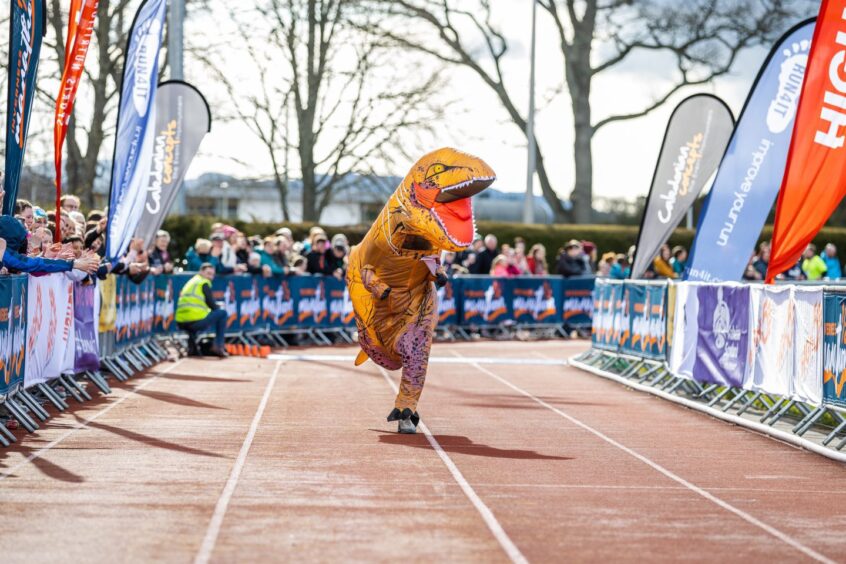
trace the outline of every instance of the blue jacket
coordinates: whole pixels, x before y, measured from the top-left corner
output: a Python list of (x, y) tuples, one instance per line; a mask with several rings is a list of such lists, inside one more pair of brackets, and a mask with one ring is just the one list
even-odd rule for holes
[(0, 216), (0, 237), (6, 241), (7, 248), (2, 258), (2, 265), (10, 270), (20, 272), (39, 273), (69, 272), (73, 267), (73, 260), (51, 259), (36, 257), (29, 257), (25, 255), (27, 243), (27, 232), (21, 223), (16, 219), (10, 216)]
[(207, 262), (213, 265), (217, 274), (230, 274), (234, 271), (232, 268), (223, 266), (218, 258), (213, 256), (210, 254), (200, 254), (192, 247), (186, 252), (186, 271), (198, 272), (202, 264)]
[(837, 257), (828, 257), (824, 251), (820, 256), (826, 264), (827, 268), (827, 273), (826, 275), (829, 279), (834, 280), (840, 279), (842, 276), (841, 266)]

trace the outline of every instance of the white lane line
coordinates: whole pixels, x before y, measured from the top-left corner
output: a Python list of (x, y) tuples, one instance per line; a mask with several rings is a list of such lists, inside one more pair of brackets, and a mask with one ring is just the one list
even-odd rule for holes
[(617, 448), (646, 464), (667, 477), (722, 508), (734, 514), (750, 524), (761, 529), (770, 535), (801, 552), (807, 556), (819, 562), (834, 564), (834, 561), (810, 548), (783, 532), (763, 522), (742, 510), (717, 497), (705, 490), (693, 484), (643, 455), (625, 446), (604, 434), (533, 395), (480, 365), (474, 364), (475, 368), (491, 377), (520, 394), (532, 400)]
[[(438, 455), (464, 493), (479, 513), (487, 526), (512, 562), (522, 564), (527, 564), (528, 561), (504, 530), (490, 509), (479, 497), (452, 460), (443, 449), (425, 424), (421, 421), (418, 426), (423, 433), (434, 450)], [(397, 386), (384, 368), (378, 367), (386, 381), (395, 393), (399, 393)]]
[(154, 382), (161, 376), (166, 374), (179, 366), (186, 359), (181, 359), (164, 370), (146, 379), (139, 385), (100, 411), (78, 423), (78, 424), (40, 449), (32, 453), (19, 463), (7, 469), (3, 470), (0, 474), (0, 481), (8, 477), (27, 464), (42, 456), (77, 431), (87, 427), (89, 424), (119, 405), (137, 392), (145, 388)]
[(213, 514), (200, 548), (194, 560), (195, 564), (205, 564), (210, 560), (218, 538), (228, 506), (234, 492), (264, 411), (278, 375), (282, 362), (278, 361), (275, 367), (253, 419), (238, 456), (225, 486), (218, 500)]
[[(475, 364), (526, 365), (547, 365), (568, 366), (568, 361), (549, 358), (542, 359), (536, 358), (508, 358), (486, 357), (461, 357), (457, 358), (445, 357), (430, 357), (429, 364)], [(353, 362), (356, 357), (352, 355), (314, 354), (283, 354), (272, 354), (266, 357), (270, 360), (282, 360), (312, 362)], [(458, 353), (451, 351), (454, 355)]]

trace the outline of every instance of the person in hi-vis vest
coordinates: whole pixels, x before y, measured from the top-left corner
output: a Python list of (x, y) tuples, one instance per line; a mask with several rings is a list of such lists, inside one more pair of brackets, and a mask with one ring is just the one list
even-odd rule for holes
[(210, 354), (222, 357), (228, 356), (224, 349), (224, 339), (227, 313), (217, 305), (212, 296), (211, 283), (215, 275), (215, 266), (209, 263), (203, 263), (197, 275), (190, 279), (180, 292), (175, 315), (175, 319), (180, 329), (189, 333), (189, 355), (200, 355), (196, 340), (197, 333), (214, 328), (215, 334), (214, 346)]

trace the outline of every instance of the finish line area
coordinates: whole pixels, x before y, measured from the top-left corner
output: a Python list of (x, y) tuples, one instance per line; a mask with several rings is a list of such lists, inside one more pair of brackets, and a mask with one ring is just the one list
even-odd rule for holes
[(370, 363), (354, 368), (355, 347), (289, 349), (269, 358), (189, 359), (160, 365), (113, 388), (115, 392), (56, 415), (36, 433), (0, 452), (0, 514), (6, 518), (0, 553), (7, 562), (126, 561), (194, 562), (365, 561), (408, 560), (486, 562), (640, 560), (646, 555), (658, 560), (846, 561), (846, 537), (837, 533), (843, 521), (835, 509), (846, 504), (846, 468), (840, 463), (568, 366), (565, 360), (588, 349), (588, 342), (559, 341), (436, 343), (419, 410), (423, 421), (416, 435), (397, 435), (395, 423), (385, 423), (400, 375)]

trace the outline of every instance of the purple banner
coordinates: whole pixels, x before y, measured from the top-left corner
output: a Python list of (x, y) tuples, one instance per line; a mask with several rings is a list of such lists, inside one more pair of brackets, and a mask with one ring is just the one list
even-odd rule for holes
[(99, 349), (96, 320), (99, 319), (99, 309), (94, 301), (98, 289), (93, 285), (83, 285), (75, 282), (73, 291), (74, 301), (75, 343), (75, 355), (74, 370), (76, 374), (86, 371), (99, 371), (99, 360), (98, 353)]
[(699, 332), (695, 363), (693, 369), (693, 378), (698, 381), (722, 384), (738, 387), (742, 387), (747, 363), (749, 328), (749, 287), (711, 286), (700, 286), (697, 291), (699, 305), (698, 316), (698, 324)]

